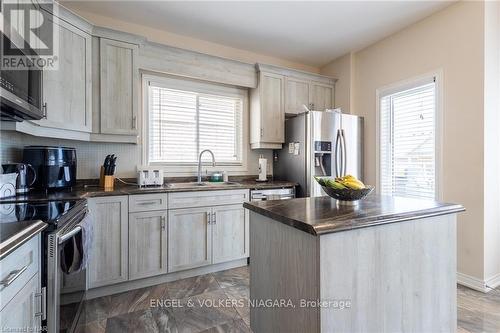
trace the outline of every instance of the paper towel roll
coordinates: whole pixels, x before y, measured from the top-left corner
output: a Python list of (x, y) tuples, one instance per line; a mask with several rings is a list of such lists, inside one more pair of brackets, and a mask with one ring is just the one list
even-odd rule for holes
[(267, 159), (265, 158), (261, 155), (259, 159), (259, 176), (258, 180), (261, 181), (266, 181), (267, 179)]

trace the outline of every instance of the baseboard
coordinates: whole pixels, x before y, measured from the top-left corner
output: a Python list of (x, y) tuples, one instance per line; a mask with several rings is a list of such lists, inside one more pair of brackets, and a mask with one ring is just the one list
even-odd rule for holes
[(248, 259), (246, 258), (240, 259), (223, 263), (210, 265), (178, 272), (177, 272), (129, 281), (107, 286), (105, 286), (87, 290), (86, 295), (86, 299), (91, 299), (141, 288), (146, 287), (190, 277), (201, 275), (234, 268), (248, 265)]
[(486, 284), (489, 288), (487, 289), (496, 288), (500, 286), (500, 273), (486, 280)]
[(500, 274), (486, 280), (483, 280), (463, 273), (457, 272), (457, 283), (470, 288), (481, 292), (486, 293), (499, 286), (500, 286)]

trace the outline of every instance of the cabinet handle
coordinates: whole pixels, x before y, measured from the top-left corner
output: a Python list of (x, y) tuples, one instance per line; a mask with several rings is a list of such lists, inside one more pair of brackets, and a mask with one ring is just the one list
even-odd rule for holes
[(207, 224), (210, 224), (208, 225), (212, 224), (211, 217), (212, 215), (210, 211), (208, 211), (206, 212), (207, 216)]
[(15, 281), (28, 267), (28, 265), (25, 265), (25, 266), (18, 270), (14, 270), (9, 273), (8, 277), (4, 280), (0, 281), (0, 285), (2, 285), (5, 287), (7, 287)]
[(261, 128), (260, 131), (260, 136), (263, 137), (263, 128)]
[(213, 212), (212, 215), (212, 223), (215, 224), (216, 224), (216, 212)]
[(42, 116), (43, 118), (47, 118), (47, 102), (44, 102), (42, 106)]
[(134, 116), (132, 118), (132, 129), (136, 129), (137, 125), (137, 118), (138, 117)]
[(40, 297), (40, 307), (41, 311), (34, 314), (35, 317), (41, 317), (42, 320), (46, 320), (46, 287), (43, 287), (40, 293), (35, 293), (34, 301), (35, 300), (36, 302), (37, 297)]
[(165, 230), (166, 226), (166, 220), (164, 216), (162, 216), (161, 219), (161, 226), (162, 230)]
[(137, 202), (137, 205), (152, 205), (157, 203), (153, 201), (144, 201), (142, 202)]

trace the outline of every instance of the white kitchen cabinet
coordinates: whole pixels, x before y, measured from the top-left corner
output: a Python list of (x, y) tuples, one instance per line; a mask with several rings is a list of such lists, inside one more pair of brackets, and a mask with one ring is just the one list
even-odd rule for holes
[(286, 86), (285, 91), (285, 114), (295, 115), (301, 113), (305, 111), (303, 105), (309, 107), (310, 103), (310, 82), (306, 80), (299, 79), (291, 77), (287, 77), (285, 81)]
[(212, 250), (212, 244), (211, 225), (209, 224), (211, 213), (211, 208), (203, 207), (198, 208), (174, 209), (168, 211), (168, 271), (173, 272), (207, 265), (211, 264)]
[(213, 260), (213, 264), (244, 258), (249, 256), (249, 227), (248, 214), (241, 204), (235, 205), (227, 205), (214, 207), (212, 214), (212, 228), (213, 246), (212, 250)]
[(250, 120), (251, 124), (250, 137), (250, 144), (253, 149), (264, 148), (279, 149), (284, 141), (284, 121), (285, 117), (284, 102), (284, 96), (285, 76), (278, 74), (260, 71), (258, 75), (258, 87), (251, 90), (251, 97)]
[(58, 65), (57, 70), (43, 70), (43, 106), (46, 118), (32, 122), (44, 127), (85, 132), (90, 133), (92, 128), (91, 93), (91, 36), (83, 31), (59, 18), (54, 28), (58, 29), (59, 44)]
[(43, 314), (42, 309), (43, 296), (41, 292), (41, 282), (39, 273), (40, 269), (40, 260), (41, 236), (37, 235), (22, 245), (4, 258), (0, 263), (0, 280), (4, 283), (0, 288), (0, 321), (2, 329), (14, 331), (16, 330), (31, 331), (35, 331), (35, 328), (40, 327)]
[(129, 214), (129, 280), (152, 276), (167, 273), (167, 232), (166, 228), (167, 222), (167, 210), (158, 210), (156, 211), (147, 211), (132, 213)]
[(221, 263), (248, 257), (249, 247), (249, 233), (248, 216), (241, 204), (177, 209), (169, 210), (168, 223), (168, 273), (212, 264)]
[(256, 64), (258, 81), (258, 87), (250, 90), (250, 143), (252, 149), (281, 149), (284, 142), (285, 115), (292, 116), (305, 111), (303, 104), (312, 110), (322, 110), (334, 108), (334, 89), (335, 79), (317, 74), (293, 70), (270, 65)]
[(311, 82), (310, 89), (311, 89), (310, 96), (311, 96), (310, 101), (310, 110), (320, 110), (322, 111), (326, 109), (332, 109), (334, 105), (334, 86), (317, 82)]
[(90, 252), (89, 261), (89, 265), (87, 270), (89, 287), (92, 288), (128, 281), (128, 196), (111, 196), (107, 197), (91, 198), (88, 200), (89, 210), (92, 217), (93, 225), (93, 245)]
[(137, 59), (138, 45), (105, 38), (100, 38), (99, 49), (100, 47), (100, 118), (100, 134), (131, 135), (138, 135), (138, 104), (139, 72), (136, 63)]
[(40, 281), (38, 273), (31, 278), (0, 312), (0, 321), (2, 328), (6, 330), (28, 332), (32, 331), (34, 332), (41, 327), (41, 306), (39, 297), (37, 297), (40, 293)]

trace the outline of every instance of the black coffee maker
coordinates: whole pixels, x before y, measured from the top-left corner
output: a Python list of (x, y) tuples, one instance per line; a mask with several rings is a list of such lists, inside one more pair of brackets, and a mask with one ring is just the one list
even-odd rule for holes
[(36, 180), (34, 184), (35, 188), (46, 190), (55, 189), (62, 189), (74, 186), (76, 182), (77, 160), (75, 148), (55, 146), (25, 146), (23, 152), (23, 162), (31, 164), (35, 170), (36, 176)]

